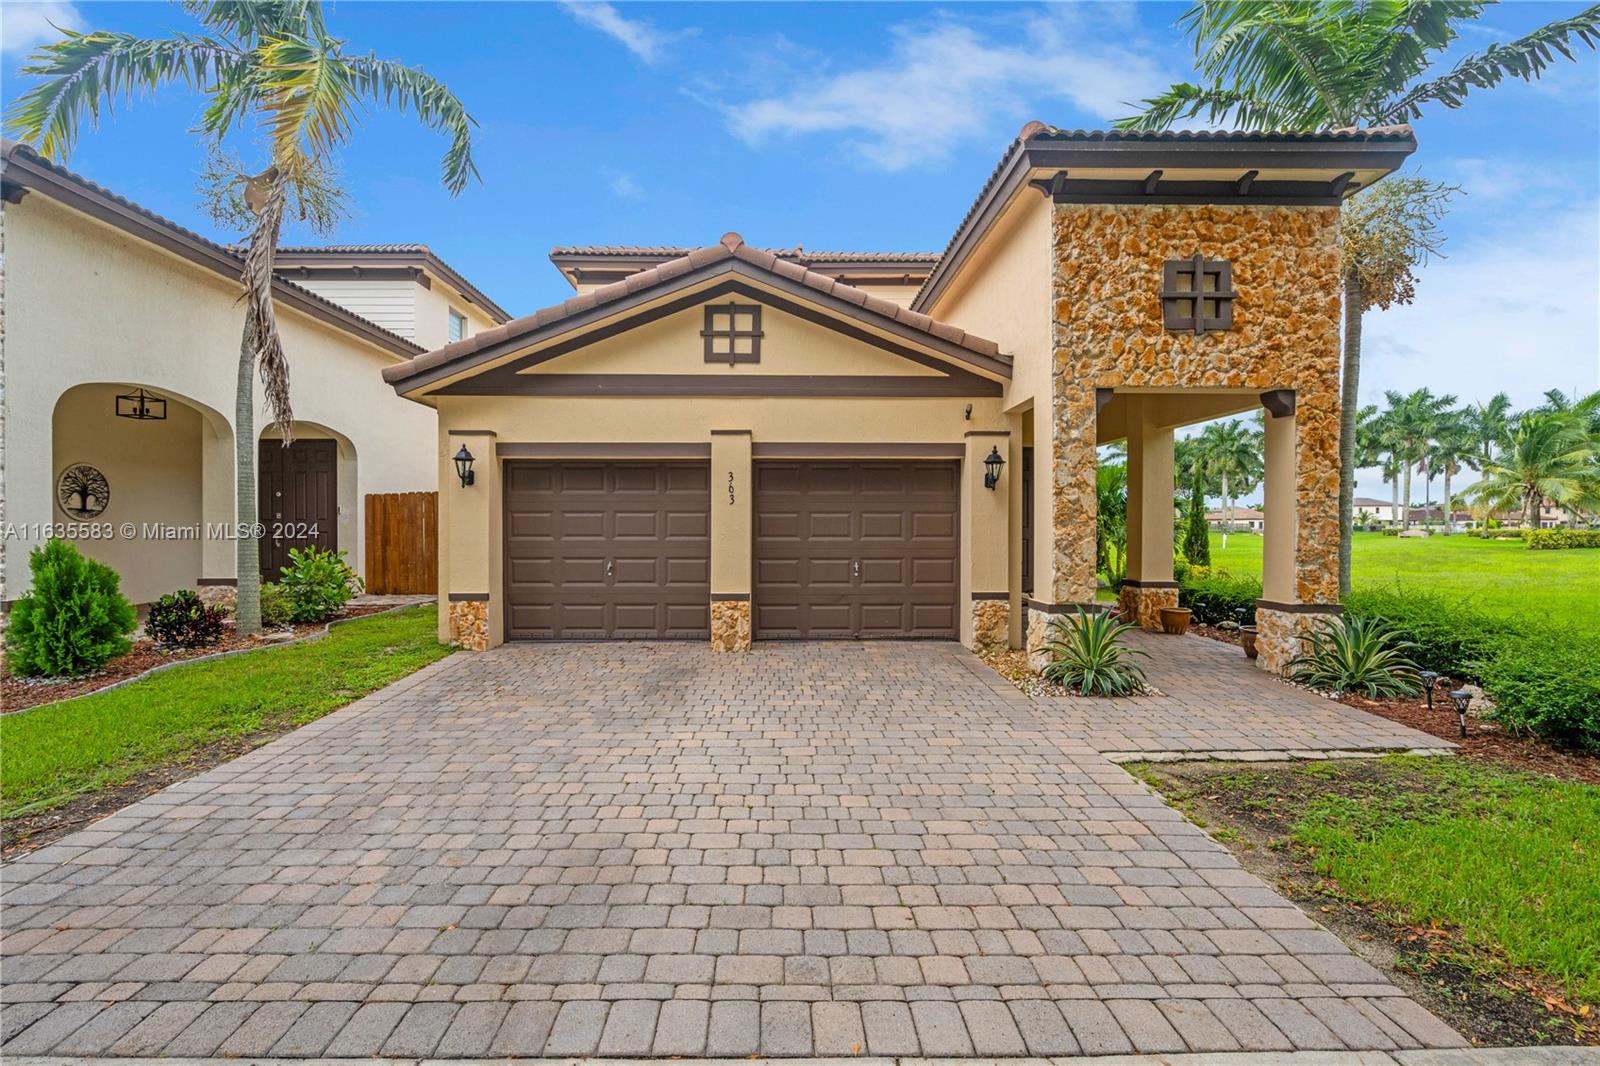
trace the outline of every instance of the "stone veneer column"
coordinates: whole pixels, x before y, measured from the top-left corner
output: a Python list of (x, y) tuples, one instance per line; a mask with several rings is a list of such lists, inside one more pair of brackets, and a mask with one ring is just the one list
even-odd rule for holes
[(1035, 463), (1045, 463), (1050, 474), (1046, 493), (1036, 495), (1036, 538), (1043, 539), (1048, 549), (1035, 559), (1034, 591), (1029, 603), (1027, 637), (1030, 666), (1041, 670), (1049, 661), (1044, 648), (1052, 621), (1076, 613), (1102, 610), (1096, 601), (1097, 453), (1096, 448), (1098, 390), (1069, 372), (1058, 350), (1054, 387), (1054, 400), (1047, 426), (1035, 425)]
[[(976, 430), (965, 433), (965, 457), (961, 474), (961, 569), (959, 592), (966, 610), (959, 629), (964, 645), (978, 651), (1007, 648), (1010, 643), (1010, 469), (1021, 464), (1020, 449), (1013, 449), (1009, 430)], [(985, 459), (996, 449), (1006, 462), (995, 488), (985, 488)]]
[(1263, 593), (1256, 610), (1258, 668), (1281, 674), (1302, 649), (1304, 636), (1343, 610), (1337, 602), (1337, 412), (1306, 411), (1287, 390), (1269, 394), (1265, 433)]
[(1160, 608), (1178, 606), (1178, 586), (1174, 579), (1173, 556), (1174, 430), (1154, 425), (1149, 397), (1131, 394), (1123, 398), (1127, 405), (1128, 455), (1127, 474), (1128, 492), (1127, 515), (1128, 539), (1127, 579), (1118, 596), (1123, 617), (1149, 631), (1160, 630)]
[[(450, 430), (445, 437), (440, 471), (441, 579), (440, 587), (444, 619), (442, 638), (468, 650), (483, 651), (504, 641), (501, 595), (501, 506), (499, 464), (496, 455), (497, 435), (491, 431)], [(474, 457), (472, 485), (462, 486), (452, 457), (464, 445)]]
[(748, 430), (713, 430), (711, 434), (710, 627), (713, 651), (746, 651), (751, 647), (752, 531), (753, 499), (752, 464), (752, 433)]

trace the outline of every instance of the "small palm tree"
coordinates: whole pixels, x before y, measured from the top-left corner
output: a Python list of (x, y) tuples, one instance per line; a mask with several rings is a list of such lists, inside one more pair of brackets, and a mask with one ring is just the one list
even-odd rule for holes
[(1477, 464), (1481, 469), (1481, 464), (1492, 460), (1497, 450), (1504, 446), (1510, 434), (1510, 422), (1511, 400), (1505, 392), (1500, 392), (1485, 403), (1476, 404), (1466, 409), (1465, 416), (1467, 427), (1477, 446)]
[(1389, 407), (1385, 414), (1389, 424), (1389, 436), (1397, 458), (1402, 464), (1404, 511), (1401, 517), (1401, 528), (1409, 528), (1410, 522), (1412, 469), (1426, 469), (1435, 434), (1450, 408), (1457, 402), (1454, 396), (1435, 396), (1429, 389), (1423, 388), (1404, 395), (1391, 390), (1385, 392)]
[(1219, 480), (1224, 512), (1222, 535), (1223, 549), (1227, 547), (1227, 536), (1231, 531), (1234, 495), (1250, 492), (1259, 483), (1263, 474), (1262, 445), (1261, 435), (1247, 426), (1242, 420), (1235, 419), (1225, 422), (1216, 422), (1206, 425), (1198, 438), (1200, 451), (1207, 467)]
[[(422, 71), (372, 56), (346, 53), (344, 42), (330, 35), (318, 0), (245, 3), (222, 0), (186, 0), (184, 6), (208, 31), (147, 40), (114, 31), (64, 32), (61, 40), (37, 50), (20, 72), (42, 80), (16, 100), (6, 116), (9, 127), (52, 160), (69, 158), (84, 118), (93, 123), (120, 98), (179, 82), (209, 97), (197, 131), (216, 147), (233, 131), (255, 121), (269, 137), (267, 165), (243, 182), (243, 199), (254, 216), (241, 273), (246, 295), (235, 411), (237, 518), (244, 530), (257, 522), (253, 378), (259, 370), (272, 416), (286, 445), (293, 438), (288, 361), (277, 326), (272, 297), (273, 262), (289, 197), (315, 196), (325, 183), (325, 166), (354, 133), (360, 106), (369, 101), (413, 111), (424, 125), (449, 135), (441, 179), (452, 194), (459, 193), (477, 173), (471, 157), (472, 119), (448, 87)], [(260, 629), (258, 544), (254, 538), (240, 537), (236, 547), (238, 631), (250, 633)]]
[(1600, 495), (1600, 442), (1589, 429), (1588, 420), (1572, 411), (1526, 411), (1516, 419), (1516, 427), (1505, 450), (1482, 468), (1483, 479), (1469, 491), (1490, 513), (1501, 510), (1519, 509), (1525, 528), (1537, 528), (1540, 505), (1546, 500), (1580, 508)]

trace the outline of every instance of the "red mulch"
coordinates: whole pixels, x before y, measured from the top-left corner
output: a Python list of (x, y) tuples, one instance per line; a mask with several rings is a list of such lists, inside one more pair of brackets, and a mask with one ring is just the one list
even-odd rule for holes
[[(149, 638), (135, 641), (129, 653), (108, 663), (98, 671), (77, 678), (57, 679), (30, 679), (14, 676), (8, 670), (0, 675), (0, 713), (9, 713), (52, 702), (87, 694), (136, 676), (157, 666), (194, 659), (227, 651), (277, 646), (291, 641), (284, 633), (290, 632), (298, 639), (323, 628), (326, 623), (301, 623), (252, 637), (240, 637), (229, 623), (218, 643), (196, 648), (164, 648)], [(372, 604), (346, 608), (336, 620), (358, 617), (389, 609), (388, 605)]]
[[(1498, 722), (1468, 717), (1468, 737), (1461, 738), (1459, 720), (1446, 696), (1436, 691), (1433, 711), (1429, 713), (1424, 696), (1390, 699), (1373, 699), (1354, 694), (1339, 696), (1339, 702), (1450, 741), (1457, 745), (1457, 754), (1462, 757), (1498, 762), (1519, 769), (1561, 779), (1600, 784), (1600, 753), (1558, 747), (1540, 738), (1510, 734)], [(1238, 632), (1195, 624), (1190, 631), (1207, 638), (1238, 645)]]

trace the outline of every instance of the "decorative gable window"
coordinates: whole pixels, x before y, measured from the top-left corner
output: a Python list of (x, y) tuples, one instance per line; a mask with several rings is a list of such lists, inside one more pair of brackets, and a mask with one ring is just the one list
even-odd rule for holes
[(756, 363), (760, 361), (761, 323), (761, 305), (730, 303), (705, 306), (705, 324), (701, 334), (704, 339), (704, 358), (706, 363)]
[(1197, 254), (1190, 259), (1165, 261), (1163, 269), (1163, 282), (1161, 294), (1164, 328), (1176, 331), (1191, 331), (1196, 334), (1231, 329), (1233, 324), (1233, 302), (1236, 296), (1231, 284), (1231, 265), (1225, 261), (1208, 260)]

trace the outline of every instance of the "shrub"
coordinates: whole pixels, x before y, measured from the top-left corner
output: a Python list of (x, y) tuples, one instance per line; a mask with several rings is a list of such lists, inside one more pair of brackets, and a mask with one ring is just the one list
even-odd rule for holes
[(1395, 526), (1390, 526), (1383, 528), (1381, 535), (1386, 536), (1393, 536), (1397, 537), (1401, 531), (1399, 527)]
[(1395, 586), (1384, 588), (1355, 589), (1346, 600), (1347, 613), (1353, 617), (1379, 619), (1413, 647), (1409, 655), (1419, 666), (1457, 679), (1479, 680), (1481, 666), (1504, 641), (1510, 631), (1510, 622), (1485, 614), (1458, 598)]
[(291, 566), (282, 568), (279, 586), (288, 603), (290, 619), (296, 622), (323, 622), (335, 617), (349, 600), (361, 590), (363, 583), (336, 550), (290, 549)]
[(1379, 619), (1344, 616), (1336, 620), (1324, 620), (1320, 626), (1306, 635), (1307, 651), (1287, 664), (1290, 677), (1297, 682), (1336, 693), (1359, 690), (1371, 697), (1413, 696), (1422, 689), (1417, 666), (1406, 654), (1414, 647)]
[(1260, 579), (1249, 575), (1234, 576), (1227, 571), (1191, 566), (1180, 580), (1179, 606), (1191, 609), (1194, 619), (1200, 623), (1213, 625), (1237, 621), (1238, 611), (1244, 610), (1247, 621), (1254, 617), (1255, 603), (1263, 595)]
[(69, 542), (52, 540), (29, 553), (32, 589), (14, 604), (6, 634), (6, 655), (11, 670), (21, 676), (71, 676), (97, 669), (111, 658), (125, 654), (132, 647), (128, 637), (138, 622), (133, 606), (120, 593), (118, 574), (106, 565), (85, 557)]
[(1600, 751), (1600, 654), (1596, 654), (1592, 638), (1553, 626), (1531, 625), (1524, 631), (1506, 636), (1480, 668), (1480, 682), (1496, 706), (1495, 717), (1514, 730), (1534, 732), (1547, 738)]
[(153, 639), (164, 645), (185, 648), (199, 647), (216, 643), (221, 638), (225, 613), (221, 607), (205, 604), (193, 590), (181, 590), (163, 596), (150, 607), (144, 629)]
[(274, 627), (287, 626), (291, 621), (290, 604), (280, 585), (273, 583), (264, 583), (260, 590), (260, 612), (263, 625)]
[(1521, 532), (1528, 549), (1543, 550), (1590, 548), (1600, 548), (1600, 530), (1552, 529), (1528, 529)]
[(1124, 647), (1122, 636), (1134, 627), (1103, 613), (1079, 613), (1058, 618), (1052, 622), (1046, 648), (1052, 659), (1041, 673), (1044, 678), (1085, 695), (1106, 696), (1121, 696), (1134, 694), (1143, 690), (1146, 682), (1142, 669), (1131, 660), (1131, 656), (1146, 656), (1144, 651)]

